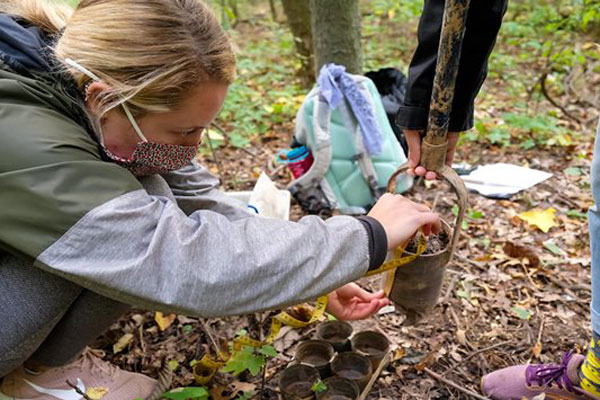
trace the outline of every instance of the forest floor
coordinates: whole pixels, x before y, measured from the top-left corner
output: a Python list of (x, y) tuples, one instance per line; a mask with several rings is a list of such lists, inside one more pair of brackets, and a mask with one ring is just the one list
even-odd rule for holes
[[(422, 322), (412, 327), (403, 325), (404, 316), (394, 310), (353, 324), (356, 328), (379, 329), (391, 339), (395, 355), (372, 389), (369, 399), (466, 399), (471, 397), (428, 373), (427, 369), (466, 389), (479, 393), (479, 377), (496, 369), (520, 363), (559, 361), (565, 350), (584, 351), (589, 343), (590, 259), (586, 211), (593, 203), (590, 187), (590, 169), (597, 112), (597, 97), (586, 102), (574, 95), (600, 83), (600, 74), (591, 68), (572, 78), (579, 91), (550, 89), (549, 95), (578, 120), (567, 116), (533, 88), (544, 70), (543, 60), (511, 64), (510, 57), (518, 58), (517, 50), (509, 35), (501, 36), (491, 62), (489, 76), (476, 102), (477, 129), (463, 135), (455, 161), (479, 165), (503, 162), (544, 170), (553, 174), (550, 179), (507, 200), (493, 200), (471, 192), (466, 227), (448, 267), (440, 301)], [(213, 131), (217, 148), (214, 155), (205, 146), (200, 157), (203, 164), (221, 176), (225, 190), (250, 190), (263, 170), (282, 188), (291, 180), (289, 171), (274, 161), (279, 150), (287, 147), (293, 134), (293, 115), (306, 91), (299, 87), (294, 74), (293, 45), (284, 25), (272, 22), (265, 10), (256, 10), (245, 20), (240, 20), (231, 32), (239, 46), (238, 81), (218, 122), (225, 134)], [(94, 344), (106, 351), (108, 359), (125, 368), (155, 375), (163, 362), (169, 362), (175, 374), (173, 388), (194, 384), (190, 364), (211, 348), (208, 335), (230, 341), (241, 328), (253, 333), (272, 313), (205, 320), (178, 315), (164, 331), (157, 326), (154, 312), (135, 310), (125, 316)], [(394, 65), (405, 72), (415, 45), (416, 15), (404, 16), (400, 24), (395, 15), (373, 13), (363, 16), (365, 70)], [(297, 341), (314, 335), (315, 326), (287, 331), (273, 344), (280, 354), (268, 362), (265, 376), (218, 374), (209, 385), (213, 399), (240, 398), (241, 392), (259, 392), (264, 383), (264, 398), (276, 398), (278, 374), (291, 359)], [(446, 185), (418, 180), (406, 196), (433, 206), (448, 221), (453, 221), (452, 206), (456, 201)], [(519, 218), (518, 214), (538, 208), (556, 210), (552, 228), (546, 233)], [(124, 348), (115, 353), (113, 345), (125, 334), (133, 335)], [(379, 289), (379, 277), (360, 281), (366, 288)], [(294, 204), (291, 218), (298, 220), (303, 212)], [(582, 47), (590, 40), (581, 37)]]

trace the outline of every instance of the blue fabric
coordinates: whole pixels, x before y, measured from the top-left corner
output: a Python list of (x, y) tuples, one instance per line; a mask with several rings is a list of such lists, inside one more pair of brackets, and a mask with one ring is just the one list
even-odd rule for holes
[(600, 332), (600, 210), (597, 208), (600, 203), (600, 124), (599, 122), (596, 138), (591, 171), (591, 186), (595, 204), (588, 211), (591, 255), (592, 295), (591, 312), (591, 316), (592, 328), (594, 332)]
[(335, 109), (344, 98), (347, 100), (360, 126), (362, 134), (364, 146), (370, 155), (376, 155), (381, 154), (382, 150), (383, 136), (374, 114), (373, 108), (354, 80), (349, 74), (345, 72), (345, 67), (334, 64), (326, 64), (321, 68), (317, 82), (320, 88), (321, 95), (327, 102), (332, 109)]

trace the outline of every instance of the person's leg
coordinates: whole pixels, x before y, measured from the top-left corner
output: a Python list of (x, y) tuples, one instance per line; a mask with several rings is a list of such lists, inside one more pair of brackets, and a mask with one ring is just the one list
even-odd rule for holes
[(483, 393), (494, 400), (505, 400), (533, 396), (542, 393), (558, 395), (561, 399), (600, 398), (600, 208), (600, 142), (600, 120), (599, 122), (595, 141), (594, 156), (591, 169), (591, 186), (595, 204), (588, 211), (591, 258), (592, 300), (590, 304), (592, 332), (592, 341), (586, 357), (568, 352), (563, 357), (561, 364), (522, 365), (505, 368), (486, 375), (481, 379), (481, 388)]
[(73, 360), (82, 353), (86, 346), (103, 332), (129, 309), (129, 305), (107, 298), (88, 290), (84, 289), (49, 335), (33, 355), (32, 359), (45, 366), (58, 366), (63, 365)]
[(170, 383), (170, 375), (166, 375), (158, 382), (141, 374), (123, 371), (107, 362), (102, 361), (92, 350), (79, 356), (89, 342), (95, 338), (126, 310), (127, 306), (96, 294), (66, 280), (35, 267), (30, 263), (0, 252), (0, 342), (0, 400), (15, 399), (46, 400), (52, 398), (81, 398), (70, 385), (77, 385), (82, 392), (91, 387), (106, 387), (110, 391), (102, 399), (107, 400), (116, 400), (140, 398), (158, 398)]
[(28, 359), (51, 332), (73, 302), (81, 292), (81, 287), (57, 276), (47, 273), (16, 257), (0, 252), (0, 322), (0, 377), (4, 376)]
[(600, 205), (600, 123), (599, 121), (594, 150), (594, 156), (591, 169), (591, 186), (595, 204), (588, 211), (591, 258), (592, 298), (590, 308), (591, 314), (592, 338), (586, 359), (582, 366), (580, 374), (582, 388), (596, 396), (600, 396), (600, 209), (598, 208)]

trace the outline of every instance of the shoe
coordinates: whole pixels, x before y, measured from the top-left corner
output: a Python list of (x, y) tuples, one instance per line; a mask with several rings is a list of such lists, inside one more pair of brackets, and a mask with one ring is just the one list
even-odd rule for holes
[(579, 369), (586, 357), (569, 352), (564, 355), (560, 364), (543, 364), (521, 365), (509, 367), (493, 372), (484, 376), (481, 381), (481, 389), (483, 394), (494, 400), (515, 400), (530, 399), (544, 392), (546, 400), (595, 399), (599, 398), (584, 391), (579, 386)]
[(76, 361), (63, 366), (50, 368), (46, 367), (37, 371), (30, 370), (22, 366), (5, 376), (0, 387), (0, 400), (81, 400), (85, 398), (82, 394), (99, 393), (106, 392), (100, 399), (105, 400), (159, 399), (164, 391), (168, 388), (171, 376), (161, 378), (159, 382), (142, 374), (125, 371), (101, 359), (103, 352), (87, 349)]

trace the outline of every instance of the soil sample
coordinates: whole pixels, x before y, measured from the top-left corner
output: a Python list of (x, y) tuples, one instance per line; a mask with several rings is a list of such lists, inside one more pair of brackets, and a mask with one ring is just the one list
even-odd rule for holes
[(329, 321), (319, 325), (317, 328), (317, 338), (330, 343), (337, 352), (351, 351), (351, 348), (349, 338), (353, 332), (353, 328), (349, 323), (342, 321)]
[(322, 379), (329, 377), (331, 375), (330, 362), (334, 355), (334, 349), (329, 343), (318, 340), (309, 340), (299, 344), (296, 350), (294, 358), (297, 363), (309, 365), (317, 369)]
[[(427, 237), (427, 249), (421, 254), (433, 254), (439, 252), (443, 250), (448, 246), (449, 240), (449, 236), (446, 231), (442, 230), (439, 234), (433, 234)], [(417, 252), (418, 241), (418, 237), (416, 236), (410, 240), (405, 249), (406, 252), (415, 253)]]
[(315, 398), (312, 387), (319, 378), (319, 372), (314, 368), (310, 366), (301, 364), (296, 364), (285, 369), (280, 375), (279, 386), (285, 400), (306, 400)]
[(356, 334), (351, 340), (352, 346), (352, 350), (367, 357), (371, 362), (373, 371), (375, 371), (383, 358), (389, 350), (390, 344), (386, 336), (376, 331), (363, 331)]
[(331, 369), (334, 375), (347, 379), (354, 382), (359, 387), (360, 391), (364, 390), (372, 374), (372, 368), (370, 360), (364, 356), (354, 352), (345, 352), (337, 355), (331, 363)]

